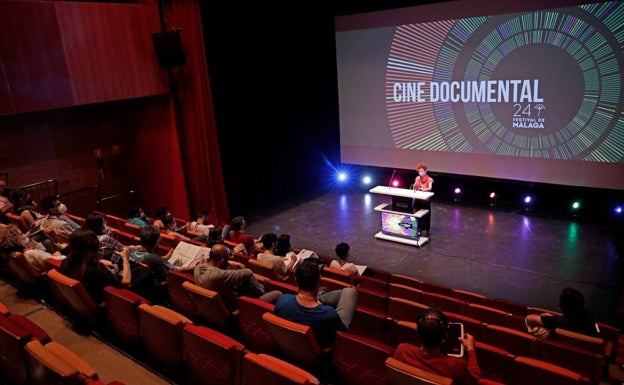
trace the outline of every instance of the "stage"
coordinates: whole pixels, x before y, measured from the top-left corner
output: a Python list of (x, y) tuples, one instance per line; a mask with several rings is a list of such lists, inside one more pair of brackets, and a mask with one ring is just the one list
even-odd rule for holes
[(432, 199), (431, 238), (420, 247), (375, 238), (380, 229), (380, 215), (374, 208), (389, 201), (389, 197), (362, 191), (337, 191), (275, 212), (271, 211), (246, 217), (248, 224), (247, 231), (255, 236), (270, 232), (290, 234), (293, 247), (311, 249), (322, 255), (335, 255), (333, 248), (338, 242), (348, 242), (351, 247), (350, 258), (352, 262), (392, 272), (411, 275), (424, 280), (441, 283), (454, 288), (469, 290), (491, 297), (500, 297), (535, 306), (558, 310), (558, 294), (564, 287), (571, 286), (580, 290), (585, 296), (588, 306), (600, 321), (622, 327), (622, 319), (616, 316), (615, 309), (619, 300), (624, 273), (623, 262), (618, 256), (615, 229), (607, 224), (586, 223), (539, 217), (523, 211), (506, 211), (495, 208), (466, 207), (461, 204), (441, 203)]

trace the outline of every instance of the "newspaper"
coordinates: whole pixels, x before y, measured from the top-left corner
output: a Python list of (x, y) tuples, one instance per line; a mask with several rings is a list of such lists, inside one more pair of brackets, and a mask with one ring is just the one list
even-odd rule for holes
[(180, 241), (174, 250), (171, 257), (169, 258), (169, 262), (173, 265), (179, 267), (186, 267), (193, 266), (197, 263), (209, 258), (210, 248), (196, 245), (192, 244), (182, 241)]

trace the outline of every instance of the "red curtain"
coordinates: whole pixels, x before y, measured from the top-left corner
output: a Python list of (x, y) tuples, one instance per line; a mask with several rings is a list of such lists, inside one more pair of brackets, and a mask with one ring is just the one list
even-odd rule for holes
[(190, 210), (208, 210), (211, 222), (218, 225), (229, 222), (229, 211), (225, 188), (212, 101), (199, 4), (199, 0), (175, 0), (164, 3), (164, 14), (167, 29), (182, 28), (181, 37), (187, 63), (184, 67), (175, 67), (170, 70), (172, 91), (180, 137), (180, 143), (185, 169)]

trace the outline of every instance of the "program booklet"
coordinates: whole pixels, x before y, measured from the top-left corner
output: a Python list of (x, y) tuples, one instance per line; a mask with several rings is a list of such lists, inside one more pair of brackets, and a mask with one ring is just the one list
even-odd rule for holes
[[(309, 258), (318, 258), (318, 256), (314, 251), (310, 250), (302, 249), (299, 253), (295, 254), (297, 255), (297, 260), (293, 266), (294, 270), (298, 264), (302, 261)], [(291, 257), (290, 259), (290, 254), (289, 252), (284, 260), (284, 263), (288, 266), (290, 263)]]
[(180, 267), (186, 267), (193, 266), (197, 263), (209, 258), (210, 248), (196, 245), (192, 244), (182, 241), (180, 241), (174, 250), (171, 257), (169, 258), (169, 262), (175, 266)]

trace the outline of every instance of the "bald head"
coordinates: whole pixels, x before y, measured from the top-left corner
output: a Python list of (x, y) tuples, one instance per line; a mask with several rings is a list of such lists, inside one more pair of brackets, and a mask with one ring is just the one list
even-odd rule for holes
[(211, 247), (210, 252), (210, 260), (212, 260), (215, 265), (219, 265), (223, 260), (225, 260), (229, 259), (229, 254), (230, 254), (229, 250), (226, 245), (220, 244), (216, 244)]

